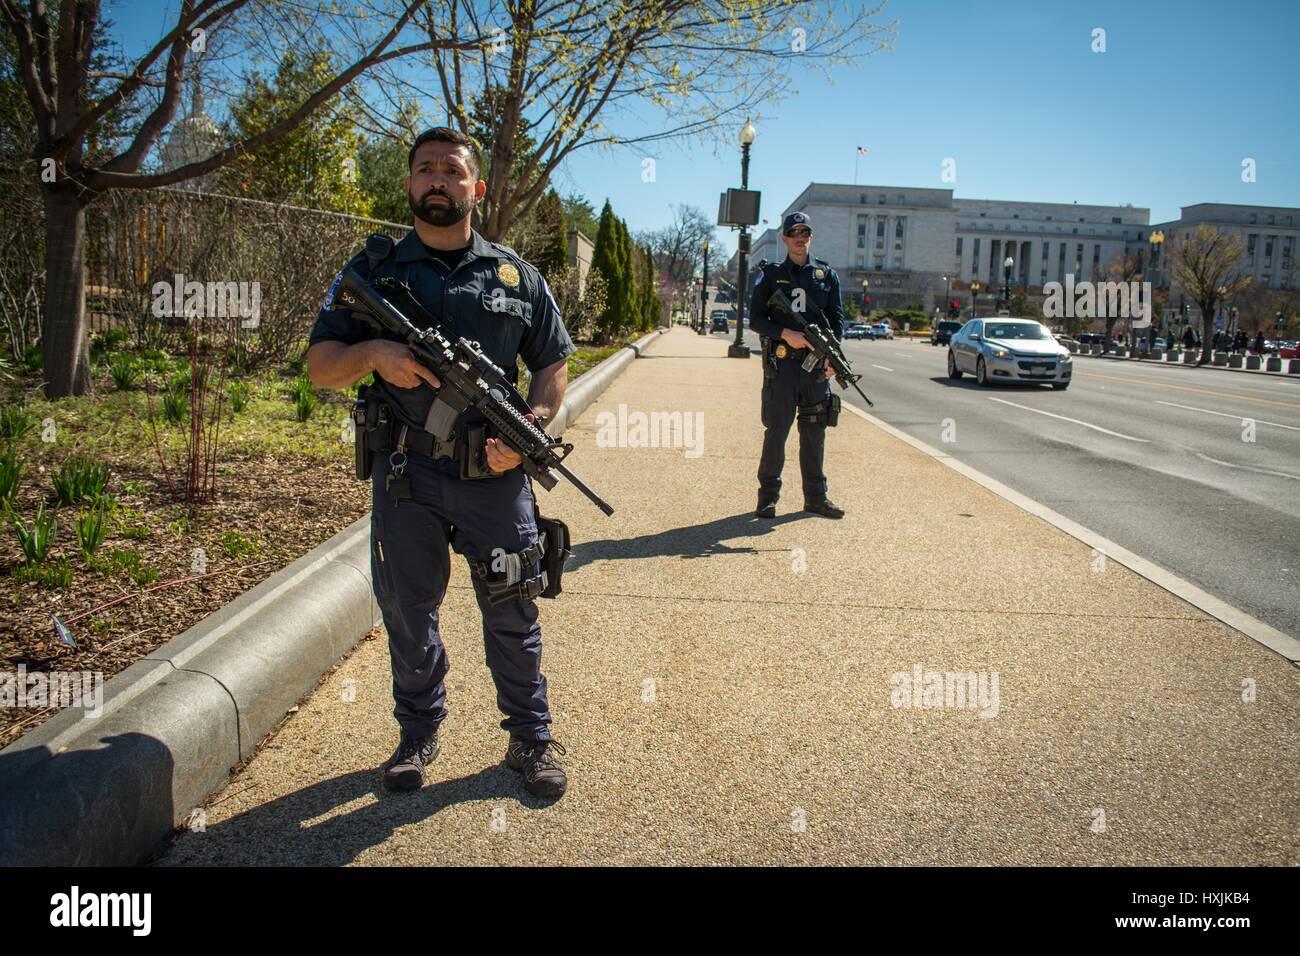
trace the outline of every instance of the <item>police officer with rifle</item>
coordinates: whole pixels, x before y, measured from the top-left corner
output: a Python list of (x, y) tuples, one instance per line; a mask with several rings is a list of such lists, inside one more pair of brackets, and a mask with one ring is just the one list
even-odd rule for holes
[[(449, 546), (467, 559), (483, 625), (486, 654), (509, 739), (505, 758), (535, 796), (560, 797), (568, 778), (554, 757), (564, 749), (552, 739), (536, 597), (555, 596), (569, 540), (563, 523), (541, 517), (533, 494), (533, 480), (549, 489), (561, 473), (608, 513), (610, 509), (561, 464), (569, 449), (546, 435), (543, 424), (559, 410), (567, 382), (567, 356), (576, 351), (542, 275), (510, 249), (484, 239), (471, 228), (471, 214), (485, 194), (480, 151), (474, 139), (444, 127), (422, 132), (410, 149), (404, 185), (416, 223), (400, 242), (374, 235), (335, 279), (310, 335), (308, 371), (316, 386), (346, 388), (373, 372), (375, 385), (363, 389), (356, 406), (358, 476), (372, 482), (371, 567), (373, 586), (388, 634), (399, 742), (382, 771), (386, 790), (418, 790), (439, 750), (438, 732), (447, 715), (445, 681), (450, 663), (439, 632), (439, 612), (450, 574)], [(518, 356), (533, 373), (526, 402), (514, 389)]]
[[(852, 374), (846, 363), (837, 369), (835, 358), (843, 329), (839, 279), (826, 261), (809, 257), (812, 234), (810, 217), (800, 211), (785, 216), (781, 232), (789, 256), (780, 264), (761, 262), (751, 296), (750, 327), (762, 336), (764, 380), (760, 409), (765, 432), (758, 472), (759, 490), (756, 514), (763, 518), (775, 518), (789, 429), (797, 417), (804, 510), (838, 520), (845, 511), (830, 500), (823, 466), (826, 428), (837, 423), (841, 399), (831, 393), (829, 379)], [(789, 308), (772, 309), (770, 303), (779, 292), (788, 300)], [(820, 335), (820, 350), (814, 350), (808, 336), (815, 325)], [(819, 351), (825, 356), (820, 362), (808, 360)]]

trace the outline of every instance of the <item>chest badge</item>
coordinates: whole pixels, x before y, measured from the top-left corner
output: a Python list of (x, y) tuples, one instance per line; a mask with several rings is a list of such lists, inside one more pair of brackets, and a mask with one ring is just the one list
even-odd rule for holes
[(774, 351), (777, 358), (782, 359), (786, 357), (788, 353), (788, 348), (786, 344), (782, 342), (777, 344)]
[(506, 287), (515, 288), (520, 284), (520, 274), (516, 266), (508, 262), (504, 262), (498, 266), (497, 273), (499, 279)]
[(823, 279), (825, 276), (825, 271), (821, 268), (816, 269), (814, 274), (817, 279)]

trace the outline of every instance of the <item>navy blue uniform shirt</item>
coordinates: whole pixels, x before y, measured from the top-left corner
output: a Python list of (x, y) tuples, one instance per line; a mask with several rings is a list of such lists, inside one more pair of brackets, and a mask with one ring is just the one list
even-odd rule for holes
[[(760, 270), (754, 282), (750, 306), (750, 327), (759, 334), (775, 339), (780, 338), (782, 328), (796, 329), (795, 325), (780, 314), (769, 314), (768, 300), (775, 291), (781, 291), (793, 301), (792, 291), (796, 288), (804, 289), (808, 301), (816, 304), (827, 320), (829, 330), (837, 341), (842, 338), (843, 316), (838, 276), (826, 261), (810, 257), (802, 267), (797, 265), (788, 257), (781, 264), (770, 263)], [(811, 321), (810, 309), (803, 314)]]
[[(448, 339), (462, 337), (476, 342), (513, 383), (517, 381), (516, 357), (522, 357), (527, 368), (534, 372), (559, 361), (576, 351), (546, 282), (538, 270), (504, 246), (489, 242), (473, 231), (471, 245), (453, 269), (437, 259), (411, 229), (377, 270), (374, 277), (393, 276), (409, 285), (415, 298), (440, 322)], [(352, 345), (380, 336), (398, 342), (402, 339), (353, 316), (349, 309), (333, 307), (336, 279), (310, 333), (309, 346), (325, 340)], [(376, 371), (368, 397), (389, 403), (405, 423), (422, 428), (435, 393), (426, 382), (408, 390), (388, 383)], [(347, 264), (369, 278), (370, 263), (362, 251)]]

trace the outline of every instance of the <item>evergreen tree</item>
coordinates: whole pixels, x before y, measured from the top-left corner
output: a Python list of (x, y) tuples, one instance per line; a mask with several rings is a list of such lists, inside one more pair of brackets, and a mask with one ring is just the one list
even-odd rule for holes
[(569, 255), (567, 235), (563, 205), (558, 193), (553, 189), (547, 191), (539, 202), (535, 212), (543, 237), (542, 250), (535, 263), (545, 276), (551, 281), (567, 265)]
[(596, 325), (596, 335), (603, 343), (612, 339), (619, 323), (618, 317), (622, 306), (621, 290), (623, 285), (620, 269), (619, 236), (617, 221), (613, 214), (611, 203), (607, 199), (600, 216), (592, 260), (592, 269), (600, 273), (606, 288), (605, 306), (598, 318)]
[(643, 313), (642, 330), (649, 332), (658, 326), (661, 315), (661, 305), (657, 294), (655, 268), (653, 254), (649, 246), (643, 246), (641, 250), (645, 265), (644, 284), (642, 288), (642, 303)]

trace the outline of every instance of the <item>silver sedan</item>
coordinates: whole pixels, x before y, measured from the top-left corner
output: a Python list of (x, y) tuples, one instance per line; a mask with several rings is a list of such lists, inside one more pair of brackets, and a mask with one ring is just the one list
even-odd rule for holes
[(1064, 390), (1070, 385), (1073, 362), (1069, 350), (1056, 341), (1049, 330), (1037, 321), (1025, 319), (998, 318), (969, 320), (949, 339), (948, 376), (957, 380), (966, 372), (973, 374), (980, 386), (989, 386), (996, 382), (1047, 383), (1057, 390)]

